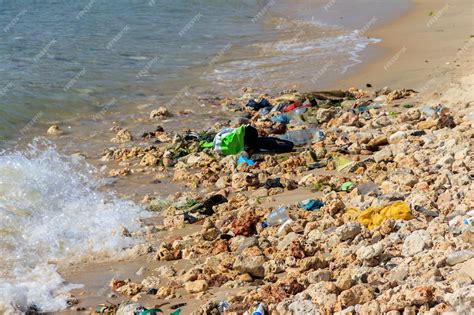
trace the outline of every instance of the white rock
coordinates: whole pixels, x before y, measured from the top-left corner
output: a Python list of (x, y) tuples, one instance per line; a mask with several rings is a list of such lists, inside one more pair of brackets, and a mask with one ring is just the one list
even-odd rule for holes
[(341, 241), (351, 239), (358, 235), (361, 231), (361, 226), (358, 222), (352, 221), (351, 221), (337, 228), (336, 233), (339, 237)]
[(423, 230), (417, 230), (413, 232), (408, 236), (407, 236), (403, 244), (402, 251), (402, 255), (405, 257), (409, 257), (419, 253), (431, 245), (431, 237), (427, 231)]
[(380, 255), (383, 251), (384, 245), (380, 242), (373, 245), (365, 246), (364, 246), (358, 249), (356, 252), (357, 257), (362, 260), (369, 260), (376, 257)]
[(373, 156), (375, 161), (378, 163), (384, 160), (389, 160), (392, 158), (393, 154), (389, 147), (385, 147), (385, 148), (375, 153), (374, 154)]
[(394, 133), (388, 138), (388, 140), (390, 144), (395, 143), (397, 143), (404, 139), (407, 135), (406, 132), (402, 131), (398, 131)]

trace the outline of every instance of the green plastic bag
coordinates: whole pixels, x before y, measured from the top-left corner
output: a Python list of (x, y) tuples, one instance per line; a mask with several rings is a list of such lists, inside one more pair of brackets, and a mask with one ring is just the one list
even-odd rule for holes
[[(216, 135), (214, 139), (213, 146), (214, 150), (224, 155), (234, 155), (238, 153), (244, 149), (244, 141), (245, 131), (246, 125), (243, 125), (238, 128), (224, 128)], [(208, 144), (205, 146), (209, 146), (209, 142)]]

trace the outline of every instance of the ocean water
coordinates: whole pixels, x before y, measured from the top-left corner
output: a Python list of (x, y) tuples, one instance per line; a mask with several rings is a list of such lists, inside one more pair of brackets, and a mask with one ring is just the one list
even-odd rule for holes
[[(173, 106), (193, 106), (192, 102), (181, 101), (177, 104), (171, 100), (185, 90), (187, 95), (230, 95), (243, 86), (252, 86), (269, 92), (295, 86), (309, 89), (322, 87), (343, 74), (353, 65), (359, 62), (359, 53), (378, 40), (365, 37), (364, 32), (387, 16), (404, 9), (403, 1), (362, 0), (346, 1), (298, 0), (292, 1), (270, 0), (101, 0), (0, 0), (0, 139), (9, 139), (36, 133), (34, 127), (42, 123), (88, 117), (113, 107), (119, 108), (121, 112), (133, 112), (136, 104), (153, 102)], [(343, 20), (338, 12), (344, 12)]]
[(118, 252), (122, 248), (132, 245), (136, 240), (122, 237), (120, 232), (123, 226), (132, 231), (138, 228), (138, 218), (148, 216), (139, 207), (131, 203), (118, 199), (112, 195), (97, 191), (103, 183), (95, 175), (95, 170), (76, 157), (63, 156), (50, 144), (41, 141), (32, 143), (28, 149), (22, 152), (3, 152), (0, 157), (0, 314), (21, 313), (33, 306), (42, 311), (52, 311), (66, 308), (66, 301), (64, 293), (81, 285), (65, 283), (56, 270), (56, 263), (68, 261), (76, 261), (93, 254), (104, 255)]

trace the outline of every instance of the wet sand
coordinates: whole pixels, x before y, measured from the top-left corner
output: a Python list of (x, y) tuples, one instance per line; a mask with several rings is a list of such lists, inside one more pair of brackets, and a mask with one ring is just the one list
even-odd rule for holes
[(367, 36), (384, 39), (380, 43), (370, 46), (362, 56), (365, 61), (371, 60), (356, 67), (353, 73), (336, 84), (338, 88), (352, 86), (363, 87), (369, 82), (375, 90), (388, 86), (392, 88), (402, 88), (425, 89), (430, 81), (433, 83), (452, 72), (470, 74), (469, 64), (473, 62), (474, 10), (473, 1), (465, 0), (444, 1), (440, 0), (412, 0), (414, 7), (407, 14), (396, 20), (383, 25), (377, 28), (368, 30)]

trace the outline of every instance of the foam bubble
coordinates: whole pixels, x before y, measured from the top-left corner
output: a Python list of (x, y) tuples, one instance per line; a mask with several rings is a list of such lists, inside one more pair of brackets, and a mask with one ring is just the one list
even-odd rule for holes
[(79, 286), (65, 283), (54, 267), (56, 262), (78, 260), (88, 255), (100, 252), (113, 252), (134, 244), (134, 239), (121, 237), (120, 230), (122, 226), (132, 231), (140, 227), (136, 219), (147, 215), (142, 209), (132, 203), (121, 200), (108, 193), (97, 191), (102, 182), (96, 178), (94, 169), (80, 159), (59, 154), (51, 145), (35, 141), (25, 152), (1, 153), (0, 159), (0, 244), (0, 313), (19, 311), (25, 312), (28, 307), (34, 305), (42, 311), (55, 311), (66, 307), (65, 292)]

